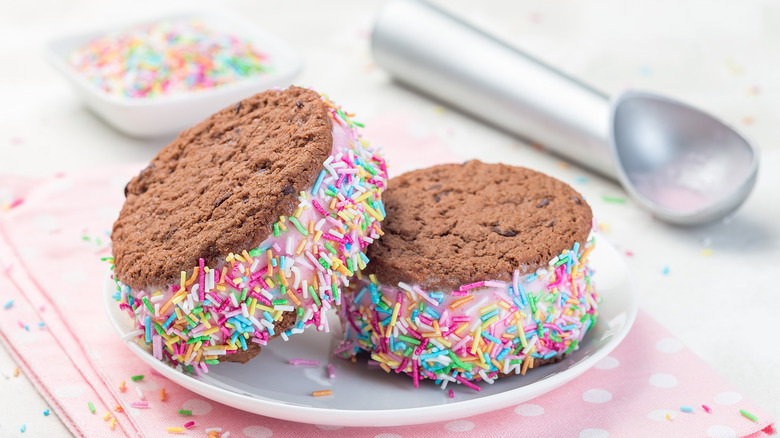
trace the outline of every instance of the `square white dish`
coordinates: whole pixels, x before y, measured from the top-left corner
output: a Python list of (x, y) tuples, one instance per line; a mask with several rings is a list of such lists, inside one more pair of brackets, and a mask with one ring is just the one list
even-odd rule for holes
[[(63, 76), (84, 100), (89, 108), (102, 119), (122, 133), (135, 137), (154, 137), (174, 134), (194, 124), (215, 112), (255, 93), (276, 87), (286, 87), (298, 75), (303, 66), (302, 58), (290, 46), (250, 21), (223, 9), (215, 9), (173, 14), (130, 23), (114, 29), (102, 29), (58, 38), (48, 43), (45, 53), (48, 60)], [(265, 74), (248, 77), (232, 83), (208, 89), (149, 98), (136, 98), (112, 95), (100, 89), (67, 62), (69, 55), (95, 39), (119, 29), (126, 29), (163, 20), (183, 20), (198, 19), (212, 31), (239, 36), (245, 39), (268, 58), (272, 71)]]

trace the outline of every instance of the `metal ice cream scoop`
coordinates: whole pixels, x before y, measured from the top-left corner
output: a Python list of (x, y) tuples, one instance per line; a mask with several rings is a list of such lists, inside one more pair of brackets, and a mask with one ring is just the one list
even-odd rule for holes
[(759, 158), (757, 148), (732, 128), (702, 111), (668, 98), (650, 93), (627, 91), (613, 99), (573, 78), (564, 74), (428, 3), (412, 0), (394, 0), (382, 8), (372, 31), (372, 51), (377, 64), (410, 86), (525, 139), (539, 143), (556, 153), (603, 175), (618, 180), (639, 203), (660, 219), (677, 224), (700, 224), (718, 219), (735, 210), (746, 198), (755, 184)]

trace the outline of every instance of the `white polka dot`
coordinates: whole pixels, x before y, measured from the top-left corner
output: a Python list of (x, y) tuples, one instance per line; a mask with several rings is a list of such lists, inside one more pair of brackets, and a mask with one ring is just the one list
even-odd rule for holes
[(675, 415), (675, 411), (667, 409), (659, 409), (650, 412), (647, 416), (650, 419), (656, 421), (667, 421), (668, 419), (666, 418), (667, 414)]
[(18, 251), (22, 259), (27, 260), (33, 260), (39, 257), (39, 250), (35, 247), (24, 245), (18, 247)]
[(534, 404), (527, 403), (523, 404), (517, 406), (514, 410), (515, 413), (519, 415), (524, 416), (530, 417), (543, 415), (545, 411), (544, 407)]
[(579, 433), (579, 438), (609, 438), (609, 432), (605, 430), (601, 429), (584, 429)]
[(58, 387), (54, 390), (55, 396), (59, 398), (76, 398), (80, 396), (84, 391), (84, 387), (81, 385), (64, 385)]
[(14, 330), (9, 333), (9, 337), (14, 344), (20, 344), (29, 345), (34, 344), (39, 341), (41, 337), (40, 335), (41, 331), (39, 326), (35, 323), (31, 324), (28, 321), (27, 325), (29, 328), (29, 330)]
[(382, 433), (375, 435), (374, 438), (404, 438), (400, 435), (391, 433)]
[(124, 190), (125, 186), (129, 183), (129, 178), (122, 176), (113, 176), (112, 178), (111, 176), (109, 183), (112, 188), (117, 189)]
[(15, 199), (14, 196), (13, 192), (9, 189), (5, 187), (0, 187), (0, 204), (10, 204)]
[(726, 392), (722, 392), (716, 395), (714, 398), (715, 403), (722, 405), (732, 405), (737, 403), (742, 400), (742, 395), (735, 392), (728, 391)]
[(343, 426), (325, 425), (316, 425), (316, 427), (322, 430), (338, 430), (343, 428)]
[(616, 368), (620, 365), (620, 361), (612, 356), (605, 357), (596, 364), (595, 363), (595, 368), (604, 370), (608, 370)]
[(676, 377), (670, 374), (662, 373), (656, 373), (651, 376), (649, 380), (650, 385), (660, 388), (672, 388), (676, 386), (678, 382)]
[(57, 178), (51, 182), (50, 187), (52, 191), (59, 192), (64, 192), (70, 190), (74, 184), (72, 179), (65, 177)]
[(683, 349), (684, 345), (678, 340), (674, 338), (665, 338), (660, 340), (656, 343), (655, 348), (659, 351), (665, 353), (675, 353)]
[(87, 281), (87, 275), (82, 270), (75, 268), (77, 269), (69, 269), (61, 274), (61, 279), (64, 283), (73, 284), (78, 284), (83, 283)]
[(142, 381), (130, 382), (144, 391), (154, 391), (159, 388), (158, 384), (147, 376)]
[(273, 432), (269, 428), (262, 426), (250, 426), (243, 429), (243, 433), (247, 436), (251, 438), (267, 438), (272, 436)]
[(103, 219), (111, 220), (115, 220), (118, 216), (119, 210), (115, 207), (104, 206), (96, 209), (95, 212), (96, 216)]
[(583, 393), (582, 397), (584, 401), (591, 403), (602, 403), (610, 401), (612, 398), (612, 394), (608, 391), (601, 389), (589, 389)]
[(35, 227), (41, 231), (52, 232), (59, 230), (60, 226), (59, 222), (53, 215), (44, 213), (45, 214), (40, 214), (35, 217), (32, 222)]
[(192, 411), (192, 415), (205, 415), (212, 411), (212, 405), (205, 401), (197, 399), (190, 399), (192, 400), (185, 401), (182, 406), (182, 409)]
[(412, 138), (417, 139), (423, 139), (428, 137), (432, 135), (429, 127), (425, 123), (418, 121), (410, 121), (407, 126), (407, 132)]
[(449, 422), (445, 425), (446, 429), (453, 432), (466, 432), (472, 430), (475, 426), (473, 422), (465, 420), (458, 420)]
[(707, 436), (710, 438), (736, 438), (737, 436), (736, 431), (730, 427), (719, 425), (712, 425), (707, 430)]

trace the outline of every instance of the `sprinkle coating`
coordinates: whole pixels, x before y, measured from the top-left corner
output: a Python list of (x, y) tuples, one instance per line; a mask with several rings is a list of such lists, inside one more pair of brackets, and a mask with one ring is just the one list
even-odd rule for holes
[(322, 165), (323, 170), (312, 179), (309, 188), (298, 193), (297, 201), (289, 215), (280, 215), (270, 234), (257, 247), (237, 248), (215, 263), (208, 264), (201, 256), (197, 265), (182, 270), (176, 282), (160, 288), (135, 289), (116, 279), (118, 305), (134, 319), (137, 341), (150, 346), (154, 356), (183, 366), (194, 373), (207, 372), (208, 366), (223, 361), (245, 362), (259, 353), (260, 347), (276, 336), (286, 339), (312, 325), (322, 331), (329, 331), (325, 312), (341, 302), (344, 288), (356, 270), (365, 268), (367, 261), (364, 251), (368, 245), (381, 235), (382, 205), (381, 196), (387, 181), (384, 159), (358, 133), (350, 116), (323, 95), (333, 126), (333, 149)]

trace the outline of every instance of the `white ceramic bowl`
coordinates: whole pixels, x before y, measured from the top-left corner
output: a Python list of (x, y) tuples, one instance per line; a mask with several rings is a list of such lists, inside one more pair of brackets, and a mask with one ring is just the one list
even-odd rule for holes
[(204, 10), (160, 17), (140, 22), (129, 23), (122, 28), (129, 28), (162, 20), (200, 19), (209, 29), (243, 37), (262, 53), (266, 54), (273, 71), (266, 74), (245, 78), (233, 83), (209, 89), (150, 98), (134, 98), (112, 95), (92, 84), (84, 75), (68, 64), (68, 56), (75, 50), (116, 29), (105, 29), (59, 38), (49, 43), (46, 49), (46, 56), (55, 68), (62, 74), (85, 101), (89, 108), (114, 128), (128, 135), (136, 137), (153, 137), (173, 134), (193, 125), (207, 116), (244, 98), (266, 89), (288, 86), (301, 70), (303, 65), (301, 57), (287, 44), (260, 28), (254, 23), (232, 13), (221, 10)]

